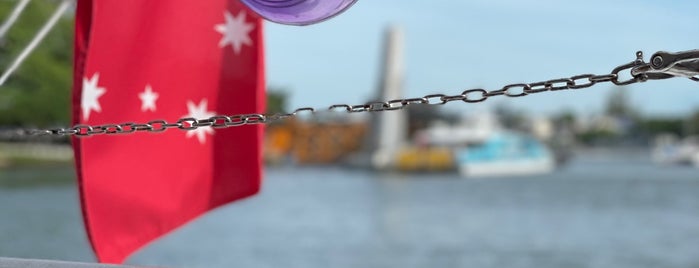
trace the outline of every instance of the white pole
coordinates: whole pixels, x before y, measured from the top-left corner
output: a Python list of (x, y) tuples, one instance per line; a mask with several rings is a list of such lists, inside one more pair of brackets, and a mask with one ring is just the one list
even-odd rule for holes
[(56, 10), (54, 12), (47, 22), (39, 31), (34, 37), (29, 44), (19, 55), (12, 63), (7, 69), (0, 77), (0, 86), (2, 86), (10, 76), (39, 44), (48, 33), (55, 25), (63, 14), (68, 10), (72, 1), (70, 0), (63, 0)]
[(21, 0), (21, 1), (17, 3), (17, 4), (7, 19), (0, 27), (0, 40), (2, 40), (4, 36), (8, 31), (10, 28), (17, 20), (29, 2), (31, 0)]

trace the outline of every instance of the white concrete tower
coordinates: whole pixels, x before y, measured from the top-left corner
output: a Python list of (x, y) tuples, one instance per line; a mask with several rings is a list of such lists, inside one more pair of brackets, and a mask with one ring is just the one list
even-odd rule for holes
[[(401, 110), (395, 111), (387, 111), (375, 113), (371, 130), (372, 148), (374, 151), (371, 156), (371, 161), (374, 168), (381, 169), (392, 168), (397, 152), (405, 142), (407, 133), (407, 111)], [(386, 101), (396, 99), (403, 98), (404, 64), (403, 52), (404, 48), (403, 37), (403, 32), (398, 26), (392, 26), (387, 29), (385, 40), (384, 54), (380, 80), (379, 90), (377, 100)]]

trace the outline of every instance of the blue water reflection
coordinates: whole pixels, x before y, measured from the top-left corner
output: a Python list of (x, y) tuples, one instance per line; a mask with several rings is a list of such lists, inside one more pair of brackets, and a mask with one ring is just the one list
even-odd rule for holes
[[(661, 167), (652, 165), (647, 157), (634, 154), (613, 157), (600, 153), (579, 157), (568, 166), (550, 175), (532, 177), (464, 179), (454, 175), (423, 175), (377, 174), (365, 171), (336, 168), (305, 168), (287, 167), (268, 169), (264, 190), (259, 196), (219, 209), (142, 250), (128, 261), (133, 264), (173, 267), (535, 267), (696, 267), (699, 263), (699, 242), (699, 194), (699, 171), (688, 167)], [(27, 257), (90, 261), (91, 257), (81, 229), (76, 193), (71, 187), (15, 190), (0, 189), (0, 209), (6, 216), (0, 222), (0, 255), (8, 257)]]

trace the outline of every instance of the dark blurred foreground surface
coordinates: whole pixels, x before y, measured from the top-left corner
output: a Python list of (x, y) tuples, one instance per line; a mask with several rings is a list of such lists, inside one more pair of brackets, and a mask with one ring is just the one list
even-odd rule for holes
[[(281, 167), (267, 170), (265, 186), (260, 196), (219, 209), (144, 249), (129, 260), (130, 264), (172, 267), (699, 267), (699, 249), (699, 171), (690, 167), (653, 165), (645, 154), (599, 152), (580, 155), (564, 168), (550, 175), (531, 177), (465, 179), (455, 175), (383, 174), (337, 168), (311, 168)], [(93, 261), (82, 227), (76, 190), (72, 185), (0, 188), (0, 256), (80, 261)], [(19, 173), (1, 173), (0, 179), (35, 172), (43, 176), (57, 174), (55, 169), (43, 174), (29, 169)]]

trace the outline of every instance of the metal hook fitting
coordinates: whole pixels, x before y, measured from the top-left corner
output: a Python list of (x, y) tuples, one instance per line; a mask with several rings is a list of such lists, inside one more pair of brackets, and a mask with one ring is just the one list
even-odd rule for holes
[(635, 77), (641, 77), (641, 79), (664, 79), (674, 77), (685, 77), (695, 81), (699, 82), (699, 50), (691, 50), (673, 53), (662, 51), (656, 52), (650, 59), (650, 63), (644, 63), (631, 69), (631, 74)]

